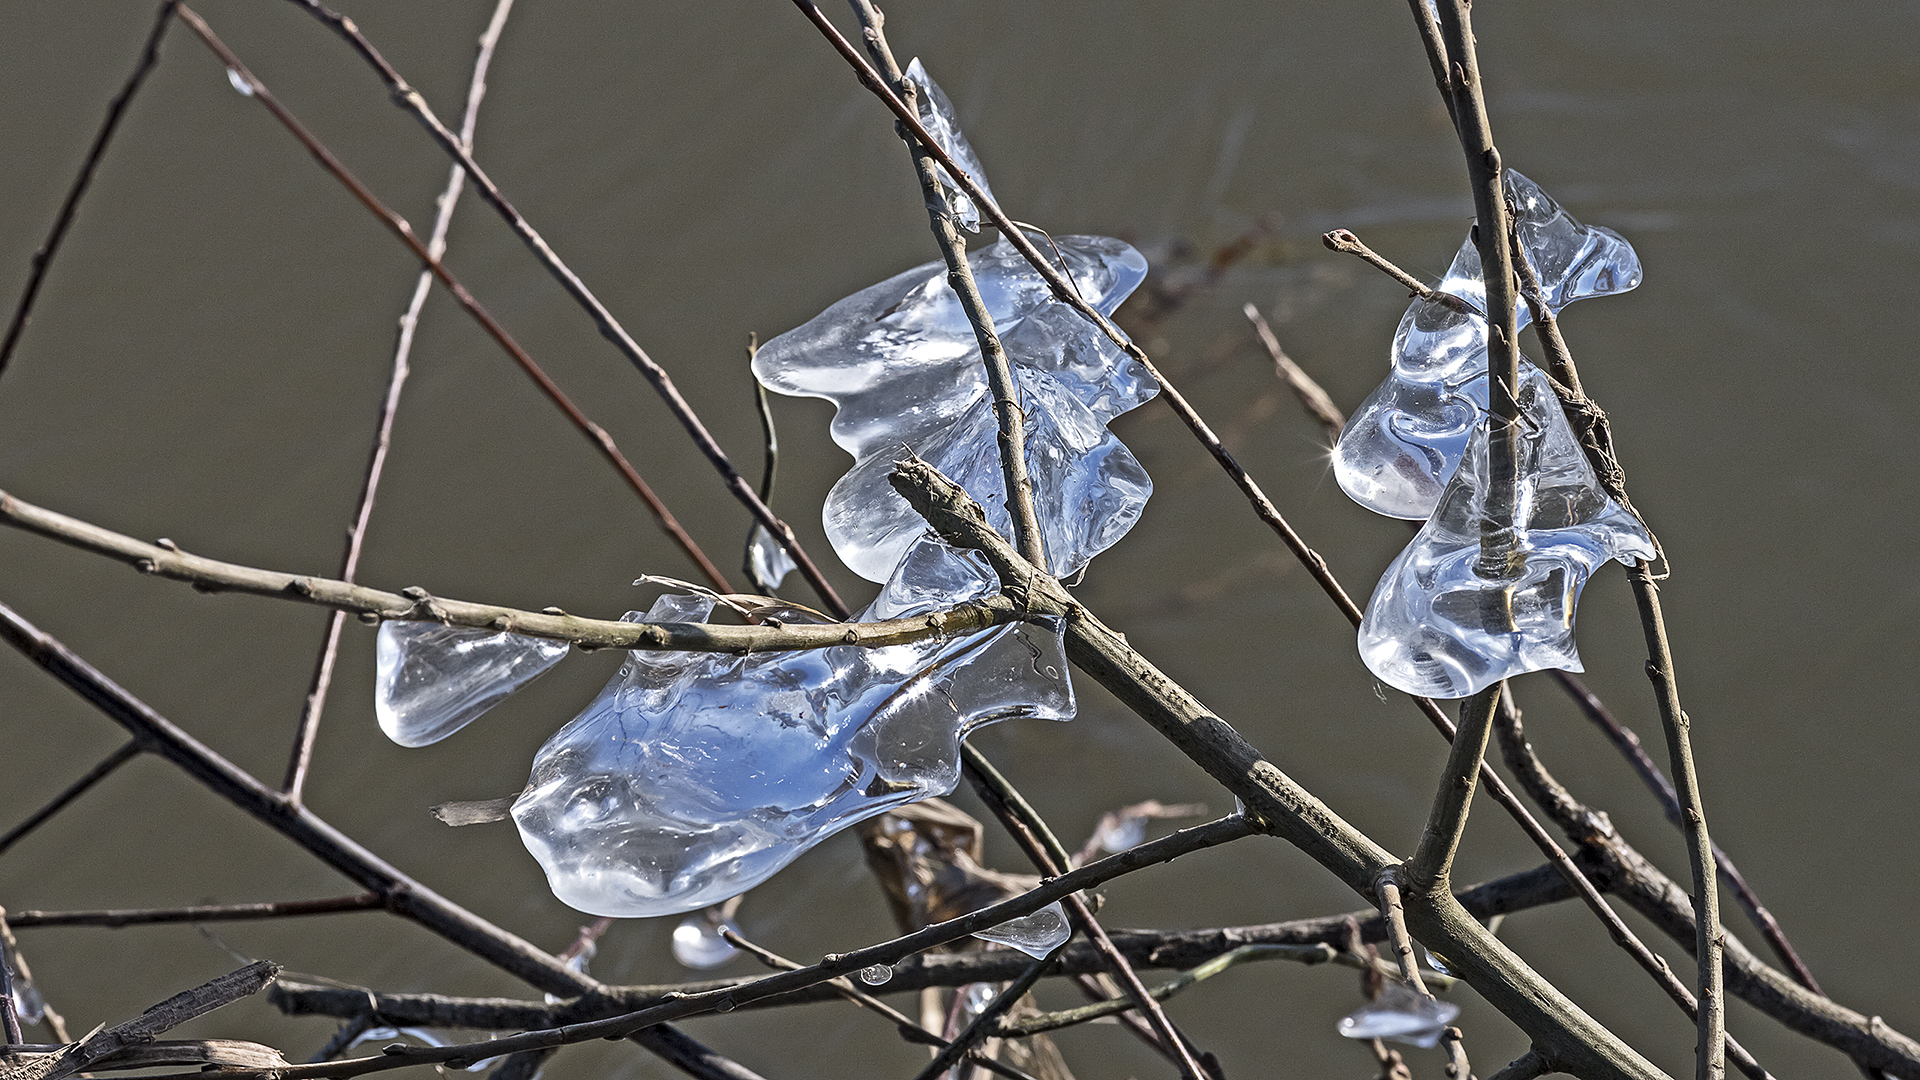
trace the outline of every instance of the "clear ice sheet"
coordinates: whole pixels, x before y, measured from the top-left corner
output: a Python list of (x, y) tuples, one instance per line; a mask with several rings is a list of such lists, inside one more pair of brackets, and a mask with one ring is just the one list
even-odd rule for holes
[(1421, 995), (1403, 984), (1389, 981), (1378, 998), (1337, 1021), (1337, 1030), (1340, 1035), (1354, 1039), (1387, 1039), (1424, 1048), (1434, 1048), (1445, 1028), (1459, 1015), (1460, 1006)]
[(429, 622), (389, 621), (382, 624), (377, 635), (375, 710), (380, 729), (399, 746), (414, 747), (430, 745), (459, 730), (557, 663), (570, 649), (566, 642), (515, 634), (455, 627)]
[[(616, 918), (682, 913), (718, 902), (755, 886), (831, 833), (900, 804), (952, 791), (959, 779), (959, 739), (984, 724), (1017, 717), (1069, 719), (1075, 710), (1058, 626), (1019, 625), (877, 649), (842, 646), (802, 652), (737, 655), (633, 651), (597, 699), (542, 747), (512, 814), (526, 847), (542, 865), (557, 898), (582, 911)], [(997, 592), (998, 582), (980, 561), (928, 538), (916, 543), (861, 620), (906, 617)], [(698, 622), (710, 614), (711, 600), (667, 594), (654, 603), (646, 622)], [(789, 624), (819, 621), (797, 608), (777, 615)]]
[[(1343, 490), (1362, 506), (1388, 516), (1421, 520), (1433, 511), (1488, 403), (1486, 319), (1460, 313), (1442, 304), (1415, 300), (1395, 331), (1390, 375), (1352, 415), (1333, 453), (1335, 475)], [(1517, 208), (1516, 231), (1534, 267), (1549, 308), (1556, 313), (1574, 300), (1627, 291), (1641, 283), (1641, 264), (1628, 242), (1610, 229), (1583, 226), (1523, 175), (1508, 169), (1504, 180), (1509, 200)], [(1457, 296), (1483, 312), (1486, 304), (1478, 252), (1469, 236), (1436, 290)], [(1531, 323), (1531, 312), (1523, 302), (1516, 304), (1520, 328)]]
[[(919, 266), (838, 302), (806, 324), (770, 340), (756, 355), (752, 370), (764, 385), (779, 393), (826, 398), (838, 406), (831, 434), (857, 463), (829, 492), (823, 512), (826, 531), (838, 555), (851, 569), (870, 580), (885, 581), (926, 525), (886, 481), (893, 462), (909, 448), (969, 491), (1002, 535), (1012, 535), (995, 438), (997, 427), (975, 338), (939, 262)], [(1159, 387), (1144, 369), (1071, 308), (1053, 299), (1045, 283), (1005, 239), (967, 257), (1017, 376), (1027, 427), (1027, 460), (1052, 573), (1068, 577), (1131, 529), (1151, 492), (1151, 481), (1138, 461), (1105, 427), (1110, 420), (1150, 399)], [(1056, 239), (1073, 283), (1093, 307), (1109, 316), (1145, 277), (1146, 261), (1133, 247), (1108, 237), (1070, 236)]]
[[(945, 94), (926, 72), (917, 56), (910, 63), (904, 74), (918, 89), (915, 101), (916, 117), (944, 152), (972, 178), (991, 199), (992, 195), (978, 157), (960, 130), (953, 106)], [(936, 165), (955, 222), (970, 232), (978, 232), (980, 219), (979, 211), (971, 199), (958, 188), (944, 166)]]
[(1043, 959), (1071, 937), (1071, 928), (1061, 902), (1057, 901), (1028, 915), (1015, 918), (974, 933), (970, 936), (1012, 947), (1037, 959)]
[(1384, 573), (1369, 603), (1359, 631), (1359, 650), (1366, 665), (1381, 681), (1411, 694), (1439, 698), (1464, 698), (1501, 679), (1543, 668), (1583, 671), (1572, 633), (1579, 594), (1593, 570), (1610, 558), (1626, 564), (1655, 557), (1653, 542), (1642, 524), (1603, 492), (1554, 393), (1541, 372), (1528, 368), (1521, 387), (1520, 483), (1512, 523), (1526, 567), (1514, 581), (1489, 580), (1477, 570), (1488, 483), (1488, 427), (1477, 425), (1461, 464), (1427, 523)]

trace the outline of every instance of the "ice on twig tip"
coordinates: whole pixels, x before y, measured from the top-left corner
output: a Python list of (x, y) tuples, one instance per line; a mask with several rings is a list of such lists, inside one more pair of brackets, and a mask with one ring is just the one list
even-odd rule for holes
[[(1439, 698), (1466, 697), (1501, 679), (1543, 668), (1583, 671), (1572, 635), (1577, 601), (1590, 573), (1609, 558), (1629, 564), (1654, 558), (1655, 548), (1644, 526), (1603, 492), (1551, 387), (1539, 371), (1527, 369), (1520, 392), (1519, 482), (1511, 521), (1495, 521), (1488, 512), (1488, 427), (1479, 424), (1434, 514), (1383, 575), (1367, 607), (1358, 636), (1361, 659), (1379, 680), (1411, 694)], [(1508, 528), (1525, 565), (1515, 577), (1502, 579), (1481, 565), (1482, 537), (1488, 526)]]
[[(960, 130), (954, 108), (945, 94), (926, 72), (917, 56), (909, 64), (904, 74), (917, 90), (914, 101), (916, 117), (938, 145), (956, 164), (968, 173), (981, 190), (991, 196), (979, 159)], [(962, 192), (944, 166), (936, 165), (955, 223), (972, 233), (979, 230), (980, 212), (969, 196)]]
[[(1334, 473), (1343, 490), (1362, 506), (1388, 516), (1420, 520), (1429, 516), (1445, 489), (1488, 402), (1486, 318), (1478, 314), (1464, 314), (1443, 303), (1415, 300), (1401, 321), (1393, 341), (1391, 374), (1351, 416), (1334, 451)], [(1628, 291), (1641, 283), (1641, 264), (1627, 241), (1609, 229), (1583, 226), (1523, 175), (1507, 169), (1504, 189), (1515, 210), (1515, 230), (1537, 276), (1547, 307), (1555, 313), (1576, 299)], [(1486, 304), (1479, 252), (1470, 237), (1462, 246), (1437, 291), (1454, 295), (1482, 313)], [(1519, 328), (1531, 322), (1530, 308), (1518, 302)]]
[(517, 634), (456, 627), (429, 622), (389, 621), (382, 624), (377, 636), (375, 713), (381, 729), (399, 746), (418, 747), (437, 742), (462, 728), (556, 664), (568, 651), (569, 643)]
[(1425, 1048), (1435, 1047), (1445, 1029), (1461, 1012), (1458, 1005), (1421, 995), (1403, 984), (1389, 981), (1378, 999), (1365, 1005), (1338, 1021), (1337, 1030), (1340, 1035), (1354, 1039), (1385, 1039)]
[(690, 969), (706, 970), (718, 967), (737, 956), (740, 951), (723, 936), (723, 931), (730, 930), (738, 933), (738, 927), (730, 920), (717, 922), (705, 912), (698, 912), (688, 916), (676, 926), (671, 936), (671, 952), (677, 962)]
[(890, 965), (876, 963), (860, 970), (859, 975), (862, 982), (871, 986), (880, 986), (890, 981), (893, 975), (893, 969)]
[(1043, 959), (1071, 937), (1071, 928), (1061, 902), (1056, 901), (1028, 915), (1017, 917), (973, 933), (973, 937), (1009, 946), (1038, 959)]
[[(585, 912), (616, 917), (646, 917), (684, 912), (719, 902), (755, 886), (829, 834), (894, 806), (951, 791), (959, 781), (959, 740), (979, 726), (1015, 717), (1066, 719), (1075, 711), (1058, 625), (1011, 624), (974, 634), (873, 649), (854, 646), (749, 655), (635, 651), (595, 701), (540, 748), (528, 786), (512, 810), (525, 845), (541, 864), (558, 899)], [(998, 592), (998, 582), (977, 558), (923, 538), (861, 619), (903, 618)], [(668, 594), (646, 614), (647, 621), (700, 622), (710, 614), (711, 599)], [(823, 621), (798, 608), (778, 613), (788, 625)]]
[[(831, 435), (857, 462), (831, 489), (823, 513), (827, 535), (843, 562), (868, 580), (885, 581), (926, 525), (886, 480), (894, 462), (910, 449), (968, 491), (1003, 535), (1011, 536), (992, 403), (974, 333), (947, 281), (944, 263), (922, 265), (837, 302), (807, 324), (773, 338), (756, 353), (752, 371), (768, 389), (785, 394), (826, 398), (838, 406)], [(1046, 283), (1005, 239), (967, 257), (1016, 375), (1026, 426), (1026, 457), (1051, 571), (1069, 577), (1132, 528), (1151, 492), (1151, 481), (1139, 463), (1105, 426), (1115, 417), (1149, 400), (1159, 389), (1146, 370), (1073, 309), (1053, 298)], [(1058, 237), (1068, 275), (1089, 304), (1108, 316), (1143, 280), (1148, 266), (1138, 252), (1122, 241), (1101, 237)]]
[(769, 593), (777, 589), (784, 580), (797, 566), (791, 555), (765, 527), (756, 523), (752, 528), (746, 552), (748, 576), (756, 588)]

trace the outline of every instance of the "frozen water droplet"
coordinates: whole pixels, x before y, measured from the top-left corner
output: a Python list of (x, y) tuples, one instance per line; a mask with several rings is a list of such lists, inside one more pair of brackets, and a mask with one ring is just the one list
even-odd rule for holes
[(41, 1022), (45, 1013), (45, 1001), (35, 985), (30, 981), (20, 976), (15, 968), (11, 983), (11, 994), (16, 1015), (23, 1024), (35, 1024)]
[(1643, 525), (1602, 491), (1550, 386), (1539, 372), (1528, 368), (1521, 390), (1520, 486), (1516, 493), (1514, 521), (1492, 523), (1511, 528), (1526, 564), (1513, 580), (1489, 579), (1479, 568), (1483, 523), (1488, 522), (1488, 433), (1480, 425), (1433, 515), (1383, 575), (1367, 607), (1358, 638), (1362, 659), (1380, 680), (1410, 694), (1441, 698), (1466, 697), (1501, 679), (1542, 668), (1582, 669), (1572, 635), (1578, 598), (1591, 571), (1610, 558), (1626, 563), (1655, 558), (1655, 548)]
[(229, 67), (227, 73), (230, 84), (235, 90), (244, 96), (253, 97), (255, 92), (251, 83), (236, 69)]
[[(1060, 625), (1017, 624), (968, 635), (876, 649), (841, 646), (820, 650), (748, 655), (634, 652), (593, 703), (540, 748), (528, 787), (511, 811), (524, 843), (542, 865), (557, 898), (585, 912), (618, 917), (645, 917), (689, 911), (727, 899), (759, 883), (831, 833), (896, 805), (952, 791), (959, 781), (959, 740), (982, 725), (1017, 717), (1067, 719), (1075, 712), (1069, 681), (1040, 674), (1047, 665), (1065, 671)], [(861, 619), (904, 618), (997, 592), (998, 581), (977, 558), (923, 537)], [(711, 600), (668, 594), (647, 613), (650, 621), (701, 621), (710, 612)], [(796, 608), (779, 614), (790, 625), (820, 620)]]
[(1013, 947), (1037, 959), (1048, 956), (1071, 936), (1071, 928), (1061, 902), (1055, 902), (1028, 915), (1019, 917), (976, 932), (971, 936)]
[[(978, 158), (960, 130), (954, 108), (940, 87), (931, 80), (917, 56), (910, 63), (904, 74), (916, 86), (915, 107), (916, 117), (938, 145), (991, 197), (991, 191)], [(980, 218), (979, 211), (970, 198), (959, 189), (944, 166), (937, 166), (956, 223), (971, 232), (978, 232)]]
[(722, 936), (723, 929), (738, 932), (738, 927), (730, 921), (717, 925), (703, 911), (689, 916), (676, 926), (671, 937), (671, 951), (677, 962), (690, 969), (707, 970), (720, 966), (739, 954), (739, 950)]
[(1353, 1039), (1386, 1039), (1425, 1048), (1434, 1047), (1447, 1026), (1460, 1012), (1460, 1006), (1420, 995), (1404, 984), (1389, 982), (1378, 999), (1363, 1006), (1340, 1020), (1337, 1025), (1338, 1034)]
[[(906, 446), (970, 492), (1002, 535), (1012, 535), (995, 438), (997, 428), (975, 337), (947, 280), (944, 264), (935, 262), (915, 268), (837, 302), (805, 325), (771, 339), (754, 357), (753, 372), (767, 388), (784, 394), (823, 397), (838, 406), (831, 434), (857, 461), (830, 491), (823, 513), (827, 536), (847, 566), (870, 580), (885, 582), (926, 525), (886, 479)], [(1142, 367), (1069, 307), (1053, 299), (1047, 285), (1005, 239), (967, 256), (1015, 372), (1027, 421), (1027, 461), (1051, 569), (1057, 576), (1069, 577), (1131, 529), (1151, 492), (1151, 481), (1137, 460), (1105, 425), (1153, 397), (1159, 386)], [(1143, 281), (1148, 266), (1138, 252), (1121, 241), (1099, 237), (1058, 237), (1067, 272), (1090, 305), (1108, 315)]]
[[(1485, 317), (1460, 313), (1443, 304), (1415, 300), (1395, 331), (1390, 375), (1351, 416), (1333, 455), (1335, 474), (1343, 490), (1359, 504), (1384, 515), (1412, 519), (1429, 517), (1457, 466), (1487, 401)], [(1574, 300), (1634, 289), (1641, 281), (1641, 264), (1628, 242), (1612, 230), (1582, 225), (1523, 175), (1508, 169), (1504, 181), (1509, 200), (1517, 209), (1514, 226), (1537, 274), (1547, 306), (1556, 313)], [(1436, 289), (1460, 298), (1481, 313), (1486, 305), (1479, 253), (1469, 237)], [(1527, 305), (1517, 303), (1520, 328), (1532, 321)]]
[(1422, 953), (1429, 968), (1442, 975), (1452, 976), (1454, 972), (1437, 956), (1423, 946)]
[(872, 964), (860, 970), (859, 977), (863, 983), (873, 986), (880, 986), (890, 981), (893, 975), (893, 968), (885, 964)]
[(747, 551), (748, 566), (756, 587), (770, 592), (778, 588), (788, 574), (796, 569), (796, 564), (790, 554), (763, 526), (756, 524), (751, 531)]
[(410, 747), (425, 746), (453, 734), (557, 663), (568, 651), (568, 643), (516, 634), (452, 627), (430, 622), (385, 621), (378, 632), (375, 712), (381, 728), (395, 743)]
[(1115, 853), (1127, 850), (1139, 845), (1144, 839), (1146, 831), (1146, 817), (1137, 815), (1130, 815), (1114, 819), (1103, 819), (1096, 832), (1095, 841), (1100, 848)]

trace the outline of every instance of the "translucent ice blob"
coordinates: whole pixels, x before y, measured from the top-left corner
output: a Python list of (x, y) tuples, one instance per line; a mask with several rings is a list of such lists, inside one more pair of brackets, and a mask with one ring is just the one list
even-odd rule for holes
[[(969, 491), (1003, 535), (1012, 535), (995, 441), (996, 425), (976, 340), (940, 263), (925, 264), (843, 299), (809, 322), (766, 343), (752, 362), (755, 375), (772, 391), (831, 399), (838, 408), (831, 430), (835, 440), (857, 463), (830, 491), (824, 510), (826, 532), (843, 562), (866, 578), (883, 582), (927, 526), (886, 481), (892, 463), (911, 449)], [(1027, 423), (1026, 457), (1052, 572), (1070, 576), (1132, 527), (1151, 492), (1151, 482), (1137, 460), (1105, 427), (1110, 420), (1153, 397), (1159, 387), (1145, 370), (1072, 309), (1054, 299), (1043, 280), (1005, 239), (967, 257), (1016, 374)], [(1084, 299), (1109, 315), (1144, 278), (1147, 266), (1140, 254), (1122, 241), (1099, 237), (1058, 237), (1066, 271)]]
[[(656, 916), (702, 908), (753, 887), (833, 832), (896, 805), (951, 791), (959, 780), (959, 740), (978, 726), (1014, 717), (1069, 718), (1075, 709), (1058, 628), (1016, 623), (975, 634), (876, 649), (842, 646), (821, 650), (745, 655), (633, 651), (600, 696), (542, 747), (512, 814), (526, 846), (544, 868), (556, 897), (585, 912), (616, 917)], [(996, 592), (999, 584), (977, 559), (925, 538), (912, 549), (862, 620), (905, 617)], [(702, 621), (708, 616), (710, 600), (668, 594), (653, 604), (646, 621)], [(819, 621), (798, 609), (778, 613), (784, 623)]]
[[(1412, 694), (1441, 698), (1466, 697), (1507, 676), (1545, 668), (1582, 671), (1572, 631), (1578, 598), (1591, 571), (1610, 558), (1629, 564), (1655, 557), (1653, 541), (1641, 523), (1604, 493), (1577, 442), (1562, 408), (1542, 373), (1528, 368), (1520, 391), (1519, 479), (1511, 521), (1495, 520), (1488, 510), (1488, 427), (1476, 425), (1462, 461), (1429, 520), (1383, 575), (1369, 603), (1358, 635), (1362, 660), (1381, 681)], [(1525, 566), (1517, 576), (1503, 578), (1481, 566), (1481, 537), (1489, 529), (1509, 528)]]
[(568, 653), (568, 643), (516, 634), (452, 627), (430, 622), (389, 621), (382, 624), (377, 637), (375, 711), (380, 728), (396, 743), (409, 747), (425, 746), (449, 736), (552, 667)]
[[(1334, 472), (1343, 490), (1362, 506), (1388, 516), (1420, 520), (1432, 513), (1488, 403), (1486, 321), (1481, 314), (1465, 314), (1445, 304), (1415, 300), (1403, 317), (1393, 343), (1391, 372), (1351, 417), (1334, 451)], [(1526, 177), (1509, 169), (1504, 176), (1508, 201), (1516, 208), (1515, 229), (1539, 280), (1547, 307), (1556, 312), (1574, 300), (1630, 290), (1641, 282), (1641, 264), (1628, 242), (1611, 230), (1581, 225)], [(1479, 313), (1486, 308), (1481, 264), (1477, 249), (1469, 237), (1436, 290), (1460, 298)], [(1521, 328), (1532, 320), (1523, 302), (1517, 308)]]
[[(917, 118), (939, 146), (991, 197), (979, 159), (961, 132), (953, 106), (943, 91), (929, 77), (917, 56), (910, 63), (904, 74), (916, 89), (915, 110)], [(980, 218), (979, 211), (969, 196), (960, 191), (943, 166), (937, 166), (955, 223), (971, 232), (978, 232)]]

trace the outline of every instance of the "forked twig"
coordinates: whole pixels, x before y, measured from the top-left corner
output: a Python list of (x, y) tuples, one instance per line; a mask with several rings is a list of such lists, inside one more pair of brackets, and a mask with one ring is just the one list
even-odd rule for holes
[(348, 18), (313, 0), (291, 0), (340, 35), (378, 74), (387, 85), (396, 104), (414, 116), (441, 148), (463, 167), (482, 199), (497, 211), (559, 284), (591, 316), (603, 337), (616, 346), (643, 375), (721, 476), (731, 494), (781, 542), (828, 609), (838, 618), (845, 618), (849, 611), (787, 526), (761, 501), (752, 486), (736, 468), (675, 385), (669, 374), (636, 342), (616, 318), (507, 199), (425, 101)]

